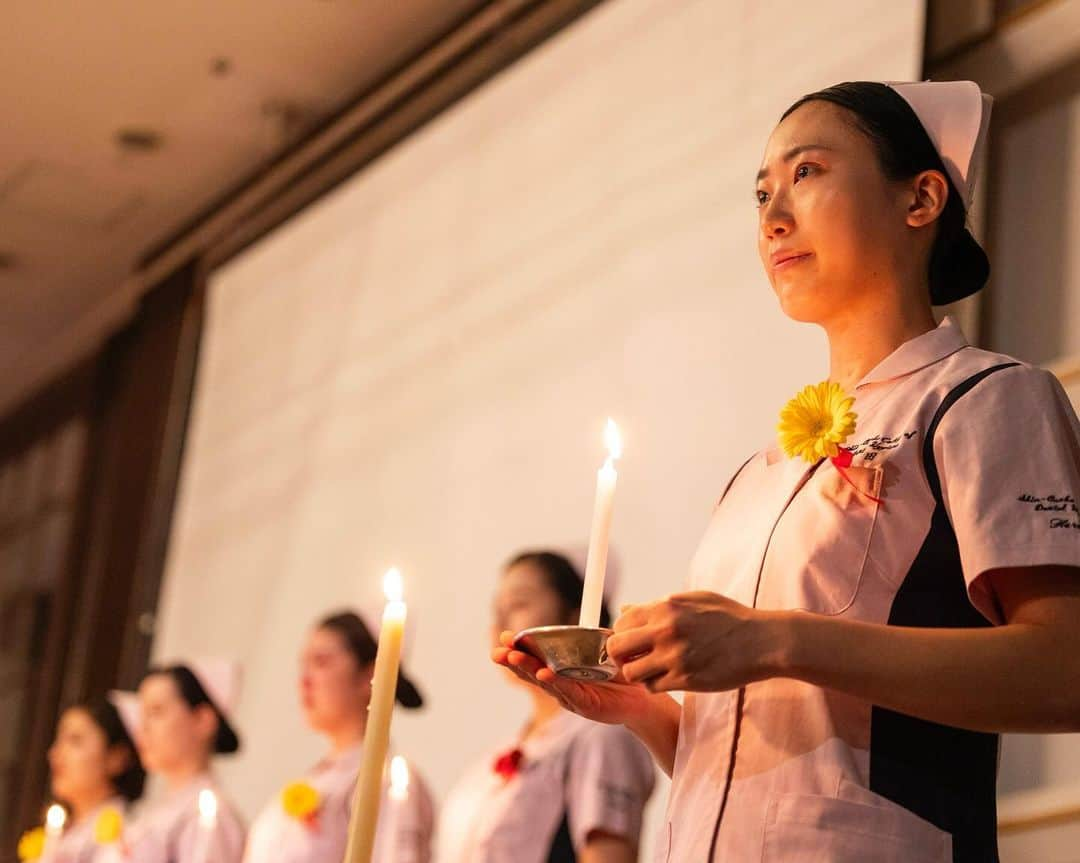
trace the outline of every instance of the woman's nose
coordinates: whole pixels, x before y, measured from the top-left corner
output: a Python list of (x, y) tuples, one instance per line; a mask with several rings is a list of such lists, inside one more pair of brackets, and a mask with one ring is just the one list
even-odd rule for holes
[(785, 236), (791, 233), (794, 223), (789, 209), (782, 198), (777, 197), (769, 200), (761, 209), (761, 230), (764, 236), (769, 239)]

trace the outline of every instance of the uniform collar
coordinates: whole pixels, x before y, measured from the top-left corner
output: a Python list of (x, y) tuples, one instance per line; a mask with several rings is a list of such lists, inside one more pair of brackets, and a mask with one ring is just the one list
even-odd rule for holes
[[(890, 381), (913, 373), (927, 367), (970, 345), (960, 328), (951, 317), (946, 317), (936, 328), (913, 338), (902, 344), (863, 377), (856, 386), (856, 391), (867, 385)], [(782, 463), (796, 465), (790, 468), (794, 473), (807, 466), (794, 459), (786, 459), (778, 444), (774, 440), (764, 452), (767, 467)]]
[(902, 344), (861, 379), (856, 386), (856, 390), (866, 385), (884, 382), (908, 375), (927, 367), (964, 348), (969, 344), (960, 328), (951, 317), (946, 317), (937, 327)]

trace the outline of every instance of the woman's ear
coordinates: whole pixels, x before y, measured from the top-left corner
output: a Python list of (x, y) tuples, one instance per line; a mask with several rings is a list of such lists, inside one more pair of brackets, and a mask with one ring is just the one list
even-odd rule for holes
[(129, 749), (123, 745), (111, 745), (106, 752), (105, 764), (106, 772), (110, 779), (116, 779), (129, 769), (132, 763), (133, 756)]
[(916, 228), (923, 227), (935, 221), (943, 213), (949, 194), (948, 182), (940, 171), (926, 170), (915, 176), (910, 182), (909, 188), (910, 194), (906, 219), (908, 226)]
[(194, 716), (197, 732), (200, 738), (210, 743), (212, 749), (219, 730), (220, 721), (213, 707), (207, 703), (203, 703), (194, 708)]

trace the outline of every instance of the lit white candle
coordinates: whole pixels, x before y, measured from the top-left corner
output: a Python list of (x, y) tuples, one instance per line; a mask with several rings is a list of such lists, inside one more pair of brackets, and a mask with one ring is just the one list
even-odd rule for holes
[(590, 536), (583, 594), (580, 612), (579, 625), (583, 627), (595, 628), (599, 626), (603, 596), (613, 506), (617, 477), (614, 461), (621, 456), (621, 441), (617, 425), (609, 417), (605, 432), (605, 440), (609, 455), (598, 473), (592, 524)]
[(217, 797), (211, 789), (202, 789), (198, 796), (199, 828), (199, 839), (197, 845), (197, 852), (194, 858), (196, 863), (211, 863), (211, 850), (212, 838), (216, 828), (218, 805)]
[(410, 779), (408, 765), (403, 756), (397, 755), (392, 758), (390, 768), (390, 799), (401, 803), (407, 800)]
[(45, 839), (43, 851), (51, 851), (62, 836), (67, 818), (66, 810), (59, 804), (54, 803), (47, 808), (45, 820)]
[(390, 761), (390, 786), (389, 790), (390, 806), (390, 817), (386, 826), (386, 842), (381, 845), (382, 853), (389, 859), (396, 860), (403, 854), (408, 859), (412, 859), (412, 849), (405, 849), (406, 837), (402, 835), (405, 824), (405, 809), (409, 795), (409, 785), (410, 779), (408, 765), (404, 757), (396, 754)]
[(390, 569), (384, 579), (384, 591), (387, 599), (382, 620), (372, 681), (371, 698), (364, 738), (362, 760), (353, 804), (345, 863), (370, 863), (373, 849), (381, 799), (390, 727), (394, 705), (407, 608), (402, 598), (403, 592), (402, 579), (397, 569)]

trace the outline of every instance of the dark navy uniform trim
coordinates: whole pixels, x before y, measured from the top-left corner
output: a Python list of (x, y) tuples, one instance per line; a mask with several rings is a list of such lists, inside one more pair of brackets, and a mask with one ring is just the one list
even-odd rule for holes
[[(871, 714), (870, 790), (893, 801), (953, 835), (953, 863), (997, 863), (996, 818), (996, 781), (999, 735), (964, 730), (924, 720), (875, 706)], [(956, 535), (945, 507), (933, 448), (936, 429), (951, 406), (990, 374), (1020, 364), (1013, 362), (988, 368), (970, 377), (950, 391), (937, 410), (927, 430), (923, 446), (923, 465), (935, 502), (928, 534), (892, 603), (888, 625), (947, 628), (977, 628), (991, 625), (969, 602)]]

